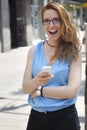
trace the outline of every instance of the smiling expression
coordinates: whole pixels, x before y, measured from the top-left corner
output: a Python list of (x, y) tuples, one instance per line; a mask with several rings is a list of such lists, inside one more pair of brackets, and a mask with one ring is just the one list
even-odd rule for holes
[(49, 9), (45, 11), (43, 15), (43, 23), (44, 29), (48, 37), (48, 40), (52, 42), (53, 41), (54, 41), (58, 43), (59, 38), (60, 40), (61, 32), (61, 21), (58, 14), (55, 10), (51, 9)]

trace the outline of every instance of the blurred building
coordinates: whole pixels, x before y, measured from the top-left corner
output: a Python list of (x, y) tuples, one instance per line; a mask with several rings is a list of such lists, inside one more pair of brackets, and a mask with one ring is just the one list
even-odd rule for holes
[[(17, 47), (22, 46), (32, 45), (32, 41), (33, 37), (38, 38), (36, 37), (43, 38), (41, 26), (39, 20), (40, 15), (39, 12), (40, 8), (42, 7), (44, 3), (43, 0), (11, 0), (0, 0), (0, 52), (5, 52)], [(36, 36), (33, 36), (33, 32), (34, 34)]]
[[(27, 46), (32, 44), (32, 40), (37, 39), (44, 39), (45, 37), (43, 31), (42, 26), (40, 22), (40, 11), (41, 7), (47, 3), (49, 1), (54, 1), (52, 0), (0, 0), (0, 52), (5, 52), (17, 47), (23, 46)], [(60, 3), (63, 3), (64, 0), (53, 0), (58, 2)]]
[(71, 13), (73, 16), (75, 20), (77, 25), (82, 29), (84, 28), (84, 23), (87, 18), (87, 0), (64, 0), (64, 4), (66, 4), (68, 6), (73, 8), (71, 12)]
[[(84, 4), (81, 0), (77, 0), (81, 2), (77, 3), (76, 2), (75, 0), (70, 1), (72, 0), (0, 0), (0, 52), (5, 52), (17, 47), (23, 46), (27, 46), (32, 44), (32, 40), (39, 39), (43, 39), (45, 38), (45, 34), (44, 36), (42, 25), (40, 21), (40, 11), (41, 7), (47, 3), (49, 1), (54, 1), (58, 2), (62, 4), (71, 5), (69, 6), (76, 5), (74, 8), (74, 15), (72, 16), (77, 17), (77, 13), (80, 15), (80, 21), (84, 21), (83, 18), (84, 13), (83, 12), (83, 8), (87, 8), (86, 1)], [(79, 10), (81, 11), (76, 11)], [(85, 5), (86, 7), (84, 7)], [(74, 16), (75, 14), (76, 16)], [(87, 17), (86, 15), (85, 17)]]

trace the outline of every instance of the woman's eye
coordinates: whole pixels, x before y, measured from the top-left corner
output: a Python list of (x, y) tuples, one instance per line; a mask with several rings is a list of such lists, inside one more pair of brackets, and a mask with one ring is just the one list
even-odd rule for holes
[(45, 19), (44, 21), (43, 19), (43, 24), (47, 24), (51, 21), (49, 19)]
[(53, 18), (53, 23), (59, 23), (60, 21), (60, 19), (59, 18), (55, 18), (54, 20)]

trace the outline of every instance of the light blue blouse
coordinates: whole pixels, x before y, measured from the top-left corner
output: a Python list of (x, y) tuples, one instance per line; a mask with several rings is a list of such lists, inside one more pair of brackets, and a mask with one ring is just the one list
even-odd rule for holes
[[(61, 109), (69, 106), (75, 103), (77, 99), (77, 95), (75, 98), (69, 99), (55, 99), (39, 96), (35, 98), (31, 98), (31, 97), (29, 94), (28, 100), (28, 104), (35, 110), (42, 112), (49, 111), (53, 111)], [(54, 76), (53, 78), (49, 80), (47, 84), (44, 85), (44, 87), (48, 87), (53, 86), (53, 87), (66, 86), (68, 82), (68, 77), (70, 69), (70, 61), (65, 61), (61, 59), (62, 60), (57, 59), (51, 66), (52, 66), (52, 73)], [(47, 66), (48, 64), (46, 60), (46, 58), (44, 52), (44, 43), (42, 40), (41, 42), (37, 44), (34, 48), (34, 53), (32, 67), (32, 77), (34, 77), (42, 70), (42, 66)]]

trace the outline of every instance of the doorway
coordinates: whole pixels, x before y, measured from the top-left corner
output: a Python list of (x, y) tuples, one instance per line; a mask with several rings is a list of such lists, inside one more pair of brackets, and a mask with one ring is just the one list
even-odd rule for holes
[(18, 47), (17, 36), (17, 25), (16, 16), (17, 18), (16, 13), (16, 0), (9, 0), (9, 7), (10, 19), (10, 23), (11, 37), (11, 48), (15, 48)]

